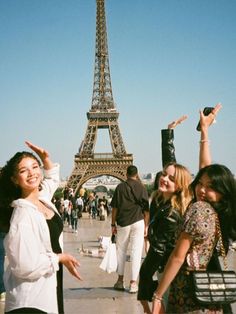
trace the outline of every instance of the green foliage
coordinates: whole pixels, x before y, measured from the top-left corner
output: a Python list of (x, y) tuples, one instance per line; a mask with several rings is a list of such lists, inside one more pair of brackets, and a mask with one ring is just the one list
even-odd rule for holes
[(57, 200), (58, 199), (63, 198), (63, 188), (59, 188), (55, 191), (54, 196)]
[(150, 196), (153, 191), (153, 184), (146, 184), (145, 187), (147, 191), (149, 196)]

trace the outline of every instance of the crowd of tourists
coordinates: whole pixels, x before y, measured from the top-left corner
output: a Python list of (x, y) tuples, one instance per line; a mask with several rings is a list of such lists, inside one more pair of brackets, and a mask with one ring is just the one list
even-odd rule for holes
[[(53, 202), (55, 205), (62, 218), (64, 225), (68, 225), (73, 231), (73, 232), (77, 233), (78, 229), (78, 219), (82, 219), (83, 213), (88, 213), (90, 218), (95, 219), (106, 220), (110, 213), (110, 208), (108, 200), (105, 196), (99, 197), (95, 192), (91, 192), (87, 193), (87, 191), (83, 188), (80, 190), (78, 195), (74, 195), (73, 189), (69, 189), (65, 188), (63, 192), (63, 197), (54, 197)], [(79, 193), (82, 189), (83, 193)]]
[[(161, 130), (162, 142), (162, 156), (163, 170), (157, 172), (153, 193), (149, 196), (146, 189), (140, 180), (137, 167), (132, 165), (127, 168), (127, 180), (117, 186), (111, 201), (111, 235), (116, 236), (117, 260), (117, 280), (114, 284), (114, 290), (125, 290), (126, 282), (124, 276), (127, 251), (130, 247), (131, 274), (129, 280), (129, 293), (137, 293), (137, 300), (141, 303), (144, 313), (154, 314), (173, 313), (231, 313), (230, 304), (210, 302), (204, 305), (195, 299), (193, 293), (192, 273), (196, 270), (217, 272), (221, 270), (220, 257), (226, 258), (230, 243), (236, 240), (236, 184), (234, 175), (226, 166), (212, 162), (208, 134), (208, 130), (222, 106), (218, 104), (206, 115), (200, 110), (199, 171), (193, 179), (188, 167), (177, 163), (174, 142), (174, 129), (188, 117), (184, 116), (170, 123), (166, 129)], [(74, 256), (63, 251), (63, 226), (68, 225), (76, 234), (78, 227), (78, 221), (86, 210), (93, 219), (105, 220), (110, 211), (107, 200), (94, 194), (74, 196), (72, 190), (65, 190), (62, 198), (54, 198), (59, 182), (59, 165), (51, 161), (49, 154), (46, 150), (27, 141), (26, 144), (34, 153), (26, 151), (16, 153), (1, 170), (0, 179), (0, 210), (1, 252), (1, 256), (6, 254), (8, 261), (5, 272), (1, 262), (1, 272), (4, 272), (4, 285), (1, 280), (1, 293), (6, 290), (5, 313), (64, 313), (63, 294), (63, 265), (78, 280), (82, 279), (78, 270), (79, 262)], [(146, 253), (142, 263), (143, 249)]]

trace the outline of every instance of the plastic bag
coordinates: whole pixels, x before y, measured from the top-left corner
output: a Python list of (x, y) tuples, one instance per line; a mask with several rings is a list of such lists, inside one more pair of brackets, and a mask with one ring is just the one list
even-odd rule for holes
[(107, 272), (107, 273), (116, 272), (117, 268), (117, 259), (116, 244), (111, 242), (110, 243), (107, 249), (104, 257), (99, 267), (103, 270)]
[(107, 250), (108, 247), (111, 241), (111, 237), (105, 236), (100, 236), (99, 239), (100, 247), (105, 250)]

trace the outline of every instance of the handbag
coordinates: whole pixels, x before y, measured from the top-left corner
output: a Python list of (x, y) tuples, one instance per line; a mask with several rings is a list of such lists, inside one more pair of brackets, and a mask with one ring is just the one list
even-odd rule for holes
[(205, 305), (213, 305), (220, 306), (236, 302), (236, 272), (228, 269), (225, 250), (223, 244), (221, 231), (218, 217), (216, 217), (216, 226), (219, 242), (221, 254), (223, 258), (225, 270), (217, 271), (216, 272), (204, 270), (199, 270), (191, 271), (192, 276), (193, 294), (195, 300), (198, 304)]
[(206, 271), (193, 271), (192, 275), (193, 277), (194, 294), (196, 302), (205, 305), (222, 305), (232, 303), (236, 301), (236, 272), (232, 271), (210, 272)]

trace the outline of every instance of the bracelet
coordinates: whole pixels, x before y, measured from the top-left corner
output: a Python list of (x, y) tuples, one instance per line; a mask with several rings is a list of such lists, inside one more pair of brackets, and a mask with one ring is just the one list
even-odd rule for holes
[(152, 299), (152, 301), (157, 301), (162, 302), (163, 300), (163, 298), (158, 296), (156, 293), (154, 293)]
[(199, 143), (202, 144), (200, 143), (211, 142), (208, 140), (200, 140)]
[(116, 224), (111, 224), (111, 227), (116, 227)]

